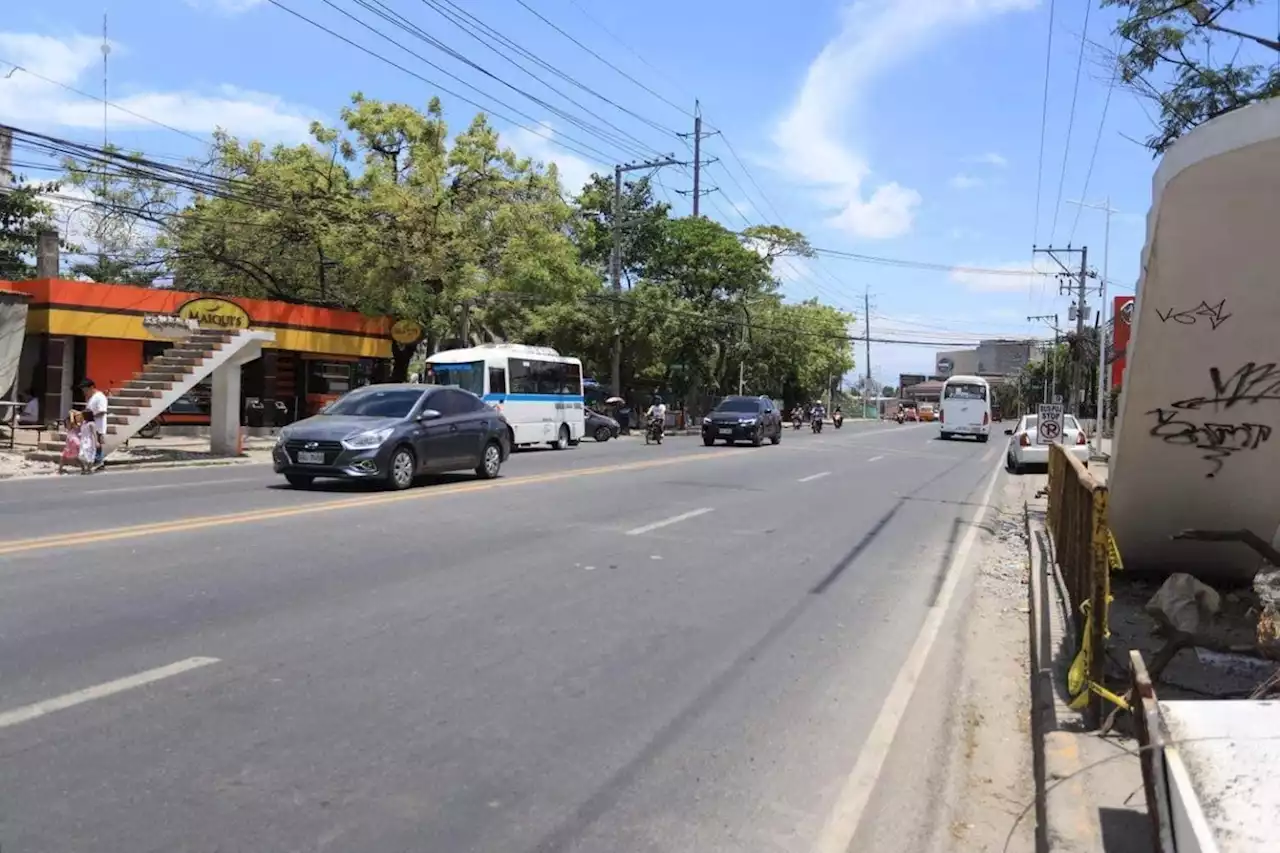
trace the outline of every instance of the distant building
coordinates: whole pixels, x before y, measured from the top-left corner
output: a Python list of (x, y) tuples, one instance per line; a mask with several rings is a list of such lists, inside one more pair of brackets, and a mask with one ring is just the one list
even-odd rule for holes
[(936, 353), (935, 364), (936, 374), (944, 378), (953, 375), (978, 375), (986, 377), (1007, 377), (1016, 375), (1028, 364), (1037, 359), (1038, 343), (1026, 340), (993, 339), (980, 342), (975, 349), (953, 350)]

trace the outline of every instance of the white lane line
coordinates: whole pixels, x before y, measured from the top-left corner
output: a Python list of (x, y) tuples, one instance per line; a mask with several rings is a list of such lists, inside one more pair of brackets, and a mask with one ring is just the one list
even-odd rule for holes
[(951, 560), (935, 603), (927, 612), (918, 636), (893, 683), (855, 763), (813, 848), (814, 853), (845, 853), (849, 850), (907, 707), (916, 688), (926, 661), (938, 635), (991, 499), (1000, 469), (998, 465), (993, 469), (979, 508)]
[(797, 482), (802, 483), (810, 482), (827, 476), (832, 472), (829, 471), (816, 473), (799, 479)]
[(192, 657), (168, 665), (145, 671), (98, 685), (0, 713), (0, 729), (39, 718), (47, 714), (139, 687), (192, 670), (219, 662), (219, 658), (205, 657)]
[(875, 462), (884, 458), (884, 455), (878, 455), (866, 460), (869, 462)]
[(639, 535), (714, 511), (712, 507), (705, 507), (697, 509), (626, 531), (626, 535), (634, 536)]

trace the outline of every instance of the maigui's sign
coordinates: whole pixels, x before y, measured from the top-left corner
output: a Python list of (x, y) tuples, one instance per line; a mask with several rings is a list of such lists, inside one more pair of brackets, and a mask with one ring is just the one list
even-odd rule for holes
[(250, 328), (250, 318), (247, 312), (237, 304), (225, 299), (205, 297), (191, 300), (183, 304), (178, 310), (178, 316), (184, 319), (191, 320), (206, 328), (233, 330)]
[(415, 343), (421, 339), (423, 330), (419, 324), (409, 319), (400, 319), (392, 326), (391, 333), (392, 338), (396, 343), (407, 346)]

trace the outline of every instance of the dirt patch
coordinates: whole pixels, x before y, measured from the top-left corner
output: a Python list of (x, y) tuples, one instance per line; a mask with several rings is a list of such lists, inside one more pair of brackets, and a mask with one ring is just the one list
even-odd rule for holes
[(5, 452), (0, 452), (0, 480), (25, 477), (46, 475), (56, 473), (57, 463), (43, 462), (28, 461), (23, 453)]
[[(1034, 796), (1034, 781), (1031, 761), (1027, 589), (1029, 565), (1023, 513), (1024, 502), (1033, 496), (1038, 477), (1009, 477), (994, 495), (981, 550), (977, 551), (974, 584), (964, 631), (964, 650), (955, 737), (955, 761), (945, 837), (935, 847), (957, 853), (985, 853), (1003, 850), (1011, 827)], [(1028, 815), (1018, 825), (1007, 849), (1018, 853), (1034, 850), (1034, 815)]]

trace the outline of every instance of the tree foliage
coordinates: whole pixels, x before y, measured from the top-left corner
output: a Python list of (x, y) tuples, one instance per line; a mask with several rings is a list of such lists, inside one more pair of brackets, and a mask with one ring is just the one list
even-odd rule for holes
[[(571, 203), (563, 199), (555, 166), (544, 167), (509, 150), (483, 115), (452, 132), (436, 99), (422, 109), (355, 94), (335, 127), (314, 124), (306, 144), (272, 147), (219, 132), (211, 145), (197, 190), (181, 198), (125, 169), (96, 184), (92, 168), (68, 161), (68, 179), (97, 199), (110, 226), (117, 216), (141, 218), (155, 238), (150, 247), (105, 227), (121, 269), (144, 269), (142, 248), (162, 249), (177, 288), (331, 306), (415, 320), (424, 329), (421, 344), (395, 347), (396, 374), (404, 376), (413, 353), (493, 340), (546, 345), (581, 356), (589, 374), (608, 377), (615, 329), (622, 330), (622, 392), (661, 388), (674, 401), (695, 401), (743, 390), (796, 400), (821, 395), (854, 365), (846, 328), (853, 318), (818, 302), (785, 303), (773, 267), (779, 258), (814, 254), (804, 235), (779, 225), (760, 225), (738, 234), (707, 218), (673, 218), (645, 177), (624, 184), (616, 224), (612, 176), (594, 175)], [(615, 223), (621, 246), (622, 291), (609, 287)], [(104, 264), (89, 275), (115, 276)]]
[(1117, 58), (1119, 80), (1143, 96), (1157, 102), (1161, 111), (1156, 131), (1146, 141), (1147, 146), (1160, 155), (1187, 131), (1219, 115), (1280, 93), (1280, 65), (1277, 61), (1280, 43), (1247, 32), (1248, 12), (1258, 5), (1256, 0), (1101, 0), (1101, 6), (1121, 8), (1124, 16), (1116, 28), (1124, 46)]
[(27, 184), (19, 179), (14, 187), (0, 192), (0, 278), (21, 279), (30, 277), (35, 271), (32, 261), (36, 253), (39, 231), (52, 227), (51, 207), (41, 196), (46, 193), (56, 191), (57, 184)]

